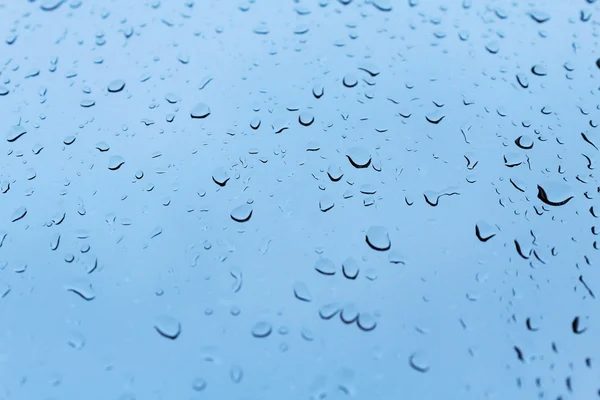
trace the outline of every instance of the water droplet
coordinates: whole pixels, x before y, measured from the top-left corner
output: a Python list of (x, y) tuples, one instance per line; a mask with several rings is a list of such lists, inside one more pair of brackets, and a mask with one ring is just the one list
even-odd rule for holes
[(542, 23), (547, 22), (550, 18), (549, 14), (546, 13), (542, 11), (536, 10), (534, 10), (529, 12), (529, 16), (536, 22), (538, 23)]
[(347, 152), (347, 157), (352, 165), (357, 168), (366, 168), (370, 165), (371, 161), (371, 157), (368, 151), (363, 148), (359, 147), (350, 147)]
[(369, 313), (361, 312), (358, 316), (357, 324), (361, 330), (365, 331), (369, 331), (374, 330), (377, 324), (373, 316)]
[(66, 2), (66, 0), (42, 0), (40, 4), (40, 9), (44, 11), (53, 11), (59, 8), (62, 4)]
[(23, 206), (19, 206), (13, 213), (11, 219), (12, 222), (15, 222), (23, 218), (24, 218), (27, 213), (27, 209)]
[(299, 123), (304, 126), (309, 126), (314, 122), (314, 118), (312, 114), (307, 112), (304, 112), (299, 115)]
[(322, 306), (319, 310), (319, 314), (322, 319), (327, 320), (331, 319), (332, 318), (336, 315), (338, 314), (341, 309), (341, 306), (337, 303), (330, 303)]
[(311, 302), (312, 301), (312, 297), (305, 283), (301, 282), (296, 282), (293, 288), (295, 297), (300, 300), (307, 302)]
[(233, 365), (235, 366), (232, 366), (229, 373), (230, 378), (234, 384), (235, 382), (236, 384), (241, 382), (243, 378), (243, 371), (241, 367), (237, 365)]
[(162, 336), (168, 339), (174, 340), (177, 339), (181, 332), (181, 325), (179, 321), (170, 316), (164, 315), (156, 317), (154, 325), (155, 330)]
[(359, 313), (355, 304), (349, 303), (351, 304), (346, 304), (343, 308), (341, 312), (340, 317), (343, 322), (347, 324), (350, 324), (354, 322), (358, 319)]
[(213, 171), (212, 178), (215, 183), (222, 187), (226, 185), (230, 178), (224, 168), (219, 167)]
[(352, 280), (356, 279), (359, 273), (359, 268), (357, 262), (352, 257), (348, 257), (342, 264), (343, 275), (347, 278)]
[(116, 93), (121, 91), (124, 89), (125, 85), (125, 81), (121, 79), (117, 79), (110, 82), (107, 87), (108, 92), (112, 93)]
[(409, 365), (415, 370), (419, 372), (424, 373), (428, 372), (430, 368), (429, 364), (429, 360), (427, 356), (424, 352), (419, 351), (414, 353), (410, 355), (409, 360)]
[(10, 142), (14, 142), (21, 137), (27, 133), (27, 132), (23, 127), (19, 126), (13, 126), (9, 131), (7, 134), (7, 141)]
[(347, 75), (343, 77), (343, 85), (346, 87), (351, 88), (356, 86), (358, 82), (358, 81), (354, 75), (350, 74)]
[(366, 241), (370, 247), (376, 250), (381, 251), (385, 251), (390, 249), (391, 245), (387, 229), (383, 227), (379, 226), (373, 226), (368, 229), (366, 236)]
[(249, 220), (250, 220), (253, 211), (252, 207), (248, 204), (244, 204), (242, 205), (237, 207), (232, 210), (230, 215), (233, 220), (237, 222), (245, 222)]
[(392, 10), (392, 1), (390, 0), (372, 0), (371, 3), (372, 3), (374, 7), (381, 11), (388, 12)]
[(209, 107), (205, 103), (199, 102), (191, 111), (191, 116), (192, 118), (201, 119), (205, 118), (210, 115), (211, 111)]
[(252, 335), (257, 338), (264, 338), (269, 336), (272, 332), (272, 325), (269, 323), (264, 321), (260, 321), (255, 324), (252, 329)]
[(539, 185), (537, 186), (538, 190), (538, 198), (546, 204), (553, 206), (561, 206), (567, 204), (573, 197), (571, 188), (567, 185), (562, 183), (552, 182), (547, 182), (542, 185), (544, 186)]
[(315, 270), (324, 275), (334, 275), (336, 271), (334, 263), (329, 259), (327, 258), (321, 257), (316, 261), (315, 266)]
[(118, 170), (125, 162), (124, 158), (118, 155), (114, 155), (110, 157), (108, 165), (108, 169), (111, 170)]

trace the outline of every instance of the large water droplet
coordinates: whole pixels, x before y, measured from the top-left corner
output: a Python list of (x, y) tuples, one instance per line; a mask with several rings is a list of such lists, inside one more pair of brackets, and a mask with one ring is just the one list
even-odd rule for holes
[(387, 229), (381, 226), (373, 226), (368, 229), (366, 236), (366, 241), (369, 245), (372, 248), (379, 251), (385, 251), (390, 249), (391, 243)]
[(253, 211), (252, 207), (248, 204), (244, 204), (242, 205), (237, 207), (232, 210), (230, 215), (233, 220), (241, 223), (250, 220)]
[(181, 331), (181, 325), (179, 321), (172, 317), (167, 315), (162, 315), (155, 318), (154, 329), (162, 336), (168, 339), (175, 340), (180, 335)]

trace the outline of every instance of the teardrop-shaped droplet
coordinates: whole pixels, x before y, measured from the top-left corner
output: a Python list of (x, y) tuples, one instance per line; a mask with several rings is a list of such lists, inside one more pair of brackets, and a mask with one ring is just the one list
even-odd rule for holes
[(24, 218), (27, 213), (27, 209), (23, 206), (19, 206), (13, 213), (11, 219), (12, 222), (15, 222), (23, 218)]

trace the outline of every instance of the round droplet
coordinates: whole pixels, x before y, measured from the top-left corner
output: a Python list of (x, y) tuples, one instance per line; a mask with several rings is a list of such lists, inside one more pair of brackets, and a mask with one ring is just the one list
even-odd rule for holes
[(207, 385), (207, 383), (205, 379), (201, 378), (195, 378), (192, 384), (192, 389), (195, 391), (200, 392), (206, 389)]
[(0, 85), (0, 96), (4, 96), (8, 94), (9, 94), (9, 89), (5, 86)]
[(390, 249), (391, 245), (387, 229), (383, 227), (379, 226), (373, 226), (368, 229), (366, 236), (366, 241), (370, 247), (376, 250), (381, 251), (385, 251)]
[(71, 145), (76, 139), (76, 137), (72, 135), (69, 136), (67, 136), (64, 140), (63, 138), (63, 143), (66, 145)]
[(164, 315), (156, 318), (154, 327), (159, 334), (164, 337), (169, 339), (174, 340), (180, 335), (181, 331), (181, 325), (175, 318), (168, 316)]
[(353, 75), (351, 74), (347, 74), (349, 75), (344, 76), (343, 81), (343, 85), (349, 88), (355, 87), (356, 86), (358, 82), (357, 78)]
[(350, 324), (354, 322), (358, 319), (359, 314), (357, 308), (355, 304), (348, 304), (343, 307), (343, 308), (341, 312), (340, 317), (343, 322), (347, 324)]
[(410, 355), (409, 360), (409, 365), (415, 370), (422, 373), (426, 373), (430, 369), (429, 362), (427, 355), (423, 352), (418, 351)]
[(96, 149), (97, 149), (101, 152), (105, 152), (109, 150), (110, 148), (110, 146), (105, 142), (98, 142), (96, 145)]
[(233, 220), (237, 222), (245, 222), (249, 220), (251, 218), (253, 210), (251, 206), (248, 204), (244, 204), (242, 205), (237, 207), (232, 210), (230, 215)]
[(541, 76), (546, 76), (547, 74), (547, 68), (543, 65), (539, 64), (535, 64), (531, 69), (531, 71), (534, 75)]
[(252, 329), (252, 335), (257, 338), (263, 338), (267, 337), (271, 334), (272, 330), (272, 325), (269, 323), (265, 321), (260, 321), (255, 324)]
[(358, 317), (357, 324), (360, 329), (364, 331), (370, 331), (376, 328), (376, 322), (373, 316), (369, 313), (363, 313), (365, 312), (361, 313), (360, 313)]
[(243, 371), (241, 367), (236, 365), (234, 365), (230, 370), (229, 375), (232, 382), (237, 384), (241, 382), (243, 378)]
[(299, 123), (304, 126), (310, 126), (314, 121), (314, 117), (311, 113), (307, 112), (304, 112), (299, 115)]
[(222, 187), (226, 185), (230, 178), (228, 174), (225, 170), (224, 168), (220, 167), (213, 171), (212, 178), (215, 183)]
[(201, 119), (205, 118), (210, 115), (211, 111), (209, 107), (205, 103), (199, 102), (191, 111), (191, 116), (192, 118)]
[(119, 92), (123, 90), (125, 86), (125, 81), (121, 79), (116, 79), (109, 83), (107, 87), (108, 92), (113, 93)]
[(352, 165), (357, 168), (366, 168), (370, 165), (371, 161), (371, 157), (368, 151), (361, 147), (353, 147), (349, 148), (346, 155)]
[(118, 155), (114, 155), (110, 157), (108, 165), (108, 169), (111, 170), (118, 170), (125, 162), (124, 158)]
[(315, 264), (315, 270), (324, 275), (334, 275), (335, 273), (335, 266), (334, 264), (330, 259), (322, 257), (323, 258), (319, 258)]

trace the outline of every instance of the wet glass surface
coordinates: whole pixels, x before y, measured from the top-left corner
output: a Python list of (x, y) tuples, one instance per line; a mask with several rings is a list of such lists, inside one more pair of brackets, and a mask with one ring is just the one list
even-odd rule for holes
[(392, 0), (211, 1), (177, 0), (7, 0), (0, 2), (3, 40), (0, 44), (0, 232), (0, 399), (401, 399), (591, 399), (600, 397), (598, 326), (600, 189), (595, 171), (600, 143), (598, 24), (600, 3), (593, 0), (513, 2), (506, 1)]

